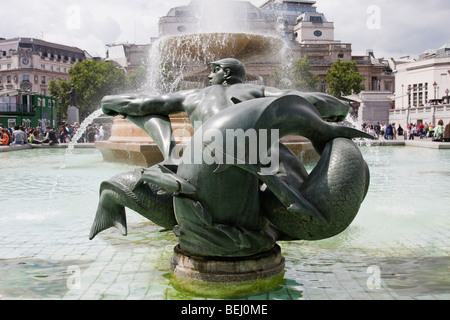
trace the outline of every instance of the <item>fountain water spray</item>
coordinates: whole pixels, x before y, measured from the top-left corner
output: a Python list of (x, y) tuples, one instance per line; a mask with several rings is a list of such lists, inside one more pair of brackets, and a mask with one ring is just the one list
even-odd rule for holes
[(66, 167), (67, 158), (72, 155), (73, 151), (79, 140), (86, 131), (87, 127), (92, 124), (94, 120), (103, 114), (103, 110), (99, 109), (86, 118), (82, 123), (78, 129), (76, 133), (72, 138), (61, 161), (59, 168), (59, 171), (53, 184), (50, 190), (48, 202), (47, 212), (50, 212), (51, 202), (63, 176), (62, 172)]

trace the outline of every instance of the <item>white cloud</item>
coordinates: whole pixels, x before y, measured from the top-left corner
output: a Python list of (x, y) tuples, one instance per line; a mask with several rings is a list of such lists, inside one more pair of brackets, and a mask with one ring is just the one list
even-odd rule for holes
[[(8, 38), (19, 37), (33, 37), (56, 42), (81, 48), (94, 55), (104, 56), (107, 43), (119, 42), (142, 43), (149, 43), (151, 37), (157, 37), (159, 18), (165, 15), (172, 7), (189, 4), (191, 0), (129, 0), (125, 2), (121, 0), (98, 1), (84, 0), (73, 0), (69, 3), (47, 0), (24, 0), (2, 2), (2, 16), (0, 20), (0, 37)], [(446, 22), (450, 13), (450, 2), (446, 0), (339, 0), (317, 0), (316, 6), (319, 12), (323, 12), (329, 20), (335, 22), (336, 39), (352, 44), (354, 55), (364, 54), (367, 49), (373, 49), (378, 57), (396, 57), (409, 54), (414, 57), (429, 48), (437, 48), (450, 40)], [(250, 0), (257, 6), (265, 0)]]
[(79, 6), (75, 5), (72, 5), (67, 8), (66, 14), (67, 12), (66, 20), (65, 20), (67, 28), (70, 30), (77, 30), (81, 29), (81, 10)]
[[(354, 54), (363, 54), (368, 49), (374, 49), (376, 56), (381, 57), (398, 57), (402, 55), (409, 55), (416, 57), (427, 49), (439, 47), (450, 39), (450, 35), (445, 25), (450, 13), (450, 2), (446, 0), (434, 0), (430, 1), (416, 0), (343, 0), (339, 1), (331, 0), (317, 0), (318, 10), (324, 13), (330, 21), (335, 21), (336, 38), (343, 41), (352, 43)], [(369, 28), (376, 22), (380, 23), (377, 28)]]

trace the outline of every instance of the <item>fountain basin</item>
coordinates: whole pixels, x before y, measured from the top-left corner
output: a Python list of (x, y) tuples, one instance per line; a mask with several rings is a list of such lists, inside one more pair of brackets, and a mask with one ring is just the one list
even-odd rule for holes
[[(131, 212), (127, 213), (130, 234), (125, 238), (114, 230), (103, 233), (96, 241), (88, 241), (88, 234), (98, 201), (98, 187), (101, 182), (124, 171), (133, 171), (136, 167), (112, 163), (105, 163), (100, 152), (94, 149), (75, 149), (72, 155), (66, 158), (65, 169), (58, 169), (66, 154), (59, 148), (37, 149), (0, 153), (1, 182), (15, 193), (3, 192), (0, 196), (1, 207), (0, 220), (0, 300), (17, 299), (48, 299), (95, 300), (110, 299), (191, 300), (196, 298), (195, 294), (175, 290), (172, 285), (170, 260), (178, 241), (172, 232), (161, 232), (160, 228)], [(280, 242), (285, 262), (285, 271), (281, 288), (261, 295), (248, 294), (248, 299), (271, 300), (340, 300), (449, 299), (448, 269), (450, 252), (448, 202), (450, 155), (449, 150), (425, 149), (413, 147), (383, 147), (362, 145), (361, 149), (371, 171), (371, 188), (358, 216), (347, 231), (331, 239), (314, 242)], [(80, 286), (72, 285), (71, 279), (80, 281)]]
[[(107, 141), (99, 141), (95, 143), (95, 147), (101, 152), (105, 161), (121, 163), (134, 165), (142, 167), (150, 167), (163, 161), (163, 156), (155, 142), (150, 138), (146, 132), (126, 119), (115, 117), (110, 139)], [(309, 140), (301, 137), (293, 136), (287, 136), (281, 140), (287, 147), (305, 163), (313, 163), (318, 161), (319, 157)], [(177, 115), (171, 116), (172, 127), (176, 143), (181, 146), (186, 146), (190, 139), (193, 133), (193, 129), (187, 117), (182, 115)]]
[(241, 33), (198, 33), (167, 37), (158, 42), (158, 48), (162, 56), (167, 61), (179, 64), (199, 64), (208, 65), (212, 62), (226, 57), (235, 58), (245, 63), (259, 61), (266, 61), (271, 58), (280, 53), (285, 45), (284, 41), (278, 37), (255, 34)]
[[(143, 167), (149, 167), (163, 161), (163, 156), (157, 145), (149, 136), (146, 132), (126, 119), (116, 117), (112, 127), (111, 136), (108, 141), (99, 141), (95, 143), (95, 147), (101, 151), (104, 160), (108, 162), (115, 162), (135, 165)], [(176, 144), (186, 144), (190, 139), (193, 133), (188, 117), (182, 114), (170, 116), (174, 134)]]

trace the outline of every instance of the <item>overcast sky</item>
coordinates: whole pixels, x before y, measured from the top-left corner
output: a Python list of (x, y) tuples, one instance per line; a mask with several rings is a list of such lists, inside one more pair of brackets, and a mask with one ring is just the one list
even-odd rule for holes
[[(157, 37), (159, 17), (166, 15), (172, 7), (189, 4), (190, 0), (77, 0), (65, 1), (43, 0), (2, 1), (0, 16), (0, 37), (6, 38), (23, 37), (32, 37), (76, 47), (86, 50), (93, 56), (105, 56), (106, 44), (125, 42), (141, 44), (149, 43), (151, 37)], [(335, 39), (353, 45), (353, 55), (365, 54), (367, 49), (373, 49), (376, 57), (397, 58), (404, 55), (409, 55), (413, 58), (428, 49), (436, 49), (450, 41), (450, 30), (448, 20), (450, 13), (450, 0), (316, 0), (317, 11), (324, 13), (328, 20), (335, 23)], [(250, 0), (255, 5), (261, 4), (265, 0)]]

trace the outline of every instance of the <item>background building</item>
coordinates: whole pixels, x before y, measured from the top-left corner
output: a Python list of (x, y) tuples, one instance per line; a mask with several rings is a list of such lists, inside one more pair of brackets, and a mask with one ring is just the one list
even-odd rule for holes
[(58, 79), (70, 80), (70, 76), (67, 71), (76, 63), (91, 58), (86, 52), (80, 49), (47, 42), (39, 39), (25, 38), (7, 39), (0, 40), (0, 90), (9, 90), (14, 89), (33, 92), (44, 95), (48, 95), (48, 85), (50, 81)]
[[(367, 56), (352, 56), (352, 47), (350, 43), (343, 43), (335, 38), (334, 23), (327, 20), (324, 14), (317, 11), (316, 1), (284, 0), (268, 0), (258, 7), (247, 1), (231, 1), (226, 3), (214, 1), (193, 0), (188, 5), (172, 8), (165, 17), (160, 18), (159, 31), (161, 37), (203, 32), (245, 32), (282, 37), (286, 42), (290, 50), (285, 62), (293, 61), (308, 56), (314, 74), (318, 75), (321, 81), (317, 91), (326, 91), (324, 80), (331, 65), (339, 59), (343, 61), (355, 61), (360, 71), (366, 79), (365, 84), (366, 90), (385, 91), (394, 92), (395, 88), (394, 77), (388, 64), (375, 59), (372, 51), (368, 51)], [(257, 79), (265, 84), (271, 84), (269, 80), (275, 68), (279, 67), (282, 61), (268, 61), (264, 63), (250, 63), (246, 65), (248, 73), (258, 75)]]
[(395, 109), (391, 111), (390, 119), (402, 124), (411, 123), (432, 123), (436, 125), (436, 122), (441, 119), (447, 124), (450, 120), (449, 92), (450, 88), (450, 42), (436, 50), (428, 50), (422, 54), (418, 60), (402, 60), (398, 61), (392, 60), (391, 62), (395, 71), (396, 93), (393, 98), (395, 102)]
[(138, 68), (144, 64), (147, 60), (149, 56), (150, 44), (146, 45), (126, 44), (107, 44), (107, 54), (106, 61), (113, 61), (120, 68), (124, 70), (127, 74), (134, 72)]
[(69, 81), (71, 77), (67, 71), (76, 63), (91, 58), (86, 52), (80, 49), (48, 42), (39, 39), (27, 38), (16, 38), (12, 39), (0, 39), (0, 123), (7, 127), (17, 125), (46, 127), (46, 125), (57, 126), (57, 102), (55, 98), (49, 97), (48, 86), (50, 81), (58, 79)]
[(57, 112), (58, 106), (56, 98), (31, 93), (30, 91), (10, 90), (0, 91), (0, 124), (4, 127), (11, 128), (17, 125), (27, 127), (38, 127), (45, 128), (45, 126), (49, 125), (54, 129), (57, 125)]

